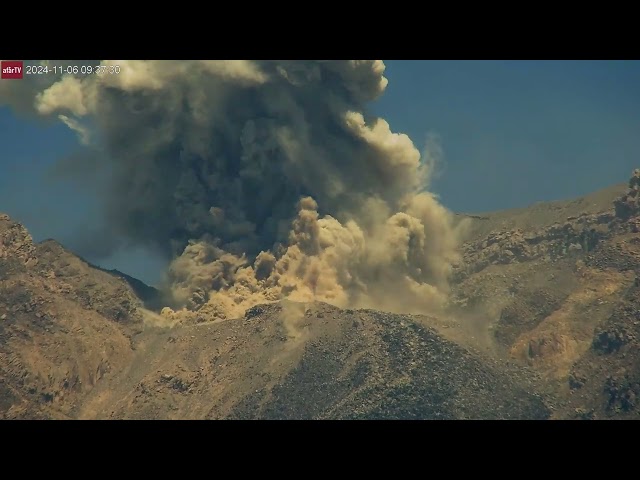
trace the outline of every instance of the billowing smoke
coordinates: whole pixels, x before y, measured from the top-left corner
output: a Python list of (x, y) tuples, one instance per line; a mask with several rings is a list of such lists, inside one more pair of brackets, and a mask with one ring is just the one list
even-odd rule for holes
[(366, 307), (407, 312), (434, 311), (446, 301), (451, 264), (456, 260), (457, 232), (448, 211), (427, 190), (432, 160), (424, 160), (407, 135), (392, 133), (386, 121), (367, 115), (366, 104), (382, 94), (387, 84), (382, 61), (127, 61), (103, 61), (104, 74), (50, 76), (46, 83), (22, 84), (9, 100), (22, 108), (30, 103), (39, 115), (56, 116), (80, 134), (83, 141), (101, 146), (110, 162), (111, 181), (105, 213), (112, 235), (158, 249), (173, 259), (166, 277), (180, 312), (165, 308), (165, 316), (184, 315), (206, 319), (234, 317), (255, 304), (286, 298), (303, 301), (320, 300), (344, 307)]

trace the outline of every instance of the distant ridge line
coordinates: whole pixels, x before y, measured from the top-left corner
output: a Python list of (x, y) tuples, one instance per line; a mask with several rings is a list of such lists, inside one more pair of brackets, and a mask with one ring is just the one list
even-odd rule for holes
[(469, 218), (477, 219), (482, 220), (489, 220), (489, 217), (485, 216), (476, 215), (461, 213), (455, 213), (456, 216), (463, 216)]

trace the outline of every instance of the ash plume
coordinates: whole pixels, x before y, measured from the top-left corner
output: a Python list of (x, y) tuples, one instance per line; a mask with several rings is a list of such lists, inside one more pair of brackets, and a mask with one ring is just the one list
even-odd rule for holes
[(255, 304), (286, 298), (301, 301), (321, 300), (343, 307), (365, 307), (412, 313), (436, 310), (446, 302), (451, 264), (457, 260), (458, 233), (449, 213), (427, 189), (432, 161), (421, 161), (420, 153), (406, 135), (393, 133), (385, 120), (368, 115), (365, 105), (382, 94), (387, 84), (382, 61), (139, 61), (101, 61), (102, 66), (118, 66), (120, 74), (68, 75), (17, 87), (20, 91), (10, 92), (8, 84), (0, 95), (23, 110), (27, 104), (40, 116), (55, 116), (82, 135), (83, 140), (101, 146), (110, 163), (111, 181), (106, 198), (105, 217), (112, 235), (162, 251), (171, 261), (166, 280), (176, 303), (162, 312), (164, 316), (206, 319), (236, 317)]

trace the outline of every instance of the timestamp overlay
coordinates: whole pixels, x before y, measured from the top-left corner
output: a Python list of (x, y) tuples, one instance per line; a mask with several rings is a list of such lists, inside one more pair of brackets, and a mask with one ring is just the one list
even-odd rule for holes
[(24, 75), (98, 75), (117, 75), (121, 73), (122, 68), (119, 64), (101, 65), (45, 65), (24, 65)]

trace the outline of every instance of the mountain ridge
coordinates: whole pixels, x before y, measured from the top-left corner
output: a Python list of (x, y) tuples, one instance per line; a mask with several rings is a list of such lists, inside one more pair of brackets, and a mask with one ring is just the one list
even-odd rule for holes
[(636, 170), (627, 186), (616, 185), (577, 199), (543, 203), (508, 211), (456, 215), (470, 222), (462, 248), (462, 261), (454, 268), (449, 309), (440, 317), (401, 315), (369, 310), (342, 309), (323, 303), (296, 303), (285, 300), (248, 309), (243, 318), (188, 325), (173, 324), (157, 313), (162, 305), (160, 291), (122, 272), (97, 267), (68, 252), (56, 241), (33, 242), (25, 227), (0, 214), (0, 417), (5, 418), (412, 418), (441, 419), (468, 418), (637, 418), (640, 414), (640, 317), (640, 212), (638, 192), (640, 173)]

